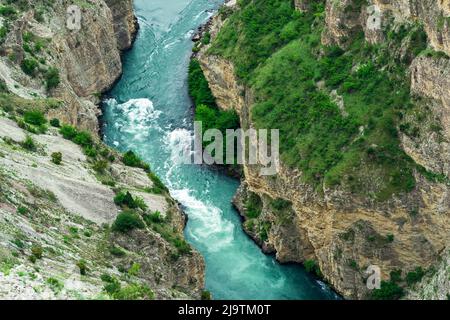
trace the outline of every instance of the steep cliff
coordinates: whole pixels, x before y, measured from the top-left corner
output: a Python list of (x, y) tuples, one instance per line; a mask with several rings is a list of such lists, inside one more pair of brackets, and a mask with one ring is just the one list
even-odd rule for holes
[(131, 46), (137, 30), (132, 1), (113, 1), (93, 0), (76, 2), (81, 14), (80, 29), (76, 25), (76, 9), (67, 10), (73, 1), (0, 1), (0, 271), (0, 299), (199, 299), (204, 286), (204, 262), (200, 254), (184, 242), (185, 215), (162, 183), (134, 153), (120, 154), (102, 143), (97, 136), (100, 94), (111, 87), (122, 73), (121, 51)]
[[(279, 261), (305, 263), (328, 281), (338, 291), (349, 298), (398, 298), (403, 286), (409, 291), (426, 270), (432, 270), (450, 243), (448, 228), (450, 212), (448, 177), (448, 92), (448, 51), (446, 40), (448, 35), (448, 2), (422, 1), (330, 1), (321, 6), (321, 2), (297, 1), (289, 13), (290, 1), (245, 1), (224, 19), (223, 11), (214, 19), (211, 34), (211, 43), (201, 48), (198, 57), (220, 108), (234, 108), (240, 114), (242, 128), (281, 128), (282, 167), (276, 176), (261, 176), (259, 166), (244, 165), (245, 178), (234, 202), (246, 220), (244, 228), (268, 252), (275, 252)], [(384, 283), (381, 290), (374, 293), (366, 287), (366, 268), (371, 265), (379, 265)], [(318, 91), (323, 105), (329, 106), (330, 110), (319, 117), (309, 116), (310, 112), (320, 113), (321, 104), (317, 104), (311, 111), (296, 111), (318, 98)], [(367, 106), (385, 113), (382, 121), (372, 118), (372, 111)], [(385, 100), (384, 87), (398, 90)], [(258, 12), (271, 10), (274, 20)], [(327, 118), (340, 123), (337, 129)], [(246, 26), (250, 12), (254, 20)], [(441, 282), (441, 292), (449, 289)], [(293, 14), (294, 7), (303, 13)], [(363, 76), (365, 67), (371, 71)], [(295, 143), (288, 140), (294, 134)]]

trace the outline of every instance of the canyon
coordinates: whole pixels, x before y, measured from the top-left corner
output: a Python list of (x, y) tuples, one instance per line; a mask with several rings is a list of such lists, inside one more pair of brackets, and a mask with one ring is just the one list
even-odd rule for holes
[[(413, 172), (416, 184), (411, 192), (395, 194), (385, 201), (374, 200), (368, 195), (356, 194), (342, 187), (330, 187), (324, 184), (318, 190), (304, 180), (302, 171), (282, 163), (278, 175), (271, 177), (260, 176), (258, 166), (244, 165), (244, 179), (233, 202), (246, 220), (244, 227), (252, 238), (268, 253), (275, 253), (280, 262), (314, 263), (320, 269), (320, 275), (345, 297), (361, 299), (368, 298), (371, 294), (366, 285), (366, 269), (372, 264), (380, 267), (383, 281), (388, 282), (391, 275), (399, 269), (402, 277), (419, 267), (430, 271), (423, 281), (429, 284), (425, 293), (426, 284), (417, 284), (407, 289), (410, 298), (447, 299), (449, 287), (448, 267), (449, 234), (448, 227), (450, 215), (448, 177), (448, 104), (450, 89), (448, 85), (448, 63), (449, 13), (449, 1), (356, 1), (352, 0), (336, 1), (329, 0), (324, 4), (324, 24), (321, 41), (324, 46), (336, 45), (346, 50), (351, 39), (358, 33), (363, 33), (366, 42), (372, 44), (386, 44), (386, 28), (398, 29), (403, 24), (419, 24), (423, 26), (429, 41), (429, 49), (443, 54), (419, 55), (412, 61), (407, 75), (410, 79), (411, 94), (419, 98), (416, 113), (424, 112), (428, 115), (419, 121), (412, 115), (406, 115), (407, 119), (419, 126), (420, 134), (413, 136), (399, 130), (402, 149), (416, 162), (431, 172), (446, 177), (441, 180), (430, 180), (418, 171)], [(211, 38), (211, 44), (199, 45), (198, 59), (218, 105), (223, 110), (235, 109), (240, 116), (241, 126), (245, 129), (255, 126), (252, 117), (252, 108), (255, 103), (255, 89), (238, 78), (232, 61), (212, 52), (211, 48), (232, 15), (242, 9), (237, 5), (230, 6), (233, 13), (216, 15), (211, 21), (207, 31)], [(366, 177), (368, 183), (377, 184), (377, 175), (382, 173), (368, 166), (359, 174)], [(248, 201), (257, 202), (261, 214), (255, 219), (247, 218)], [(295, 0), (295, 10), (308, 14), (312, 1)], [(405, 40), (398, 55), (407, 56), (411, 47)], [(434, 122), (444, 130), (437, 132), (429, 129)], [(270, 225), (267, 236), (263, 237), (260, 229)]]

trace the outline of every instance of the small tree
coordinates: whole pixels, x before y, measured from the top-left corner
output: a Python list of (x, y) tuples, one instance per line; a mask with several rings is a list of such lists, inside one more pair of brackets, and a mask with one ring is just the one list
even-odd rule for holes
[(26, 138), (21, 144), (23, 148), (29, 151), (36, 151), (37, 149), (37, 147), (34, 141), (31, 137), (32, 136), (26, 136)]
[(35, 72), (38, 66), (38, 62), (36, 60), (32, 59), (24, 59), (21, 64), (21, 68), (25, 74), (32, 76), (36, 75), (35, 74)]
[(82, 259), (83, 260), (79, 260), (77, 263), (78, 268), (79, 268), (81, 276), (82, 275), (86, 275), (86, 274), (88, 270), (87, 263), (86, 261)]
[(52, 162), (57, 165), (60, 165), (62, 162), (62, 153), (60, 152), (55, 152), (51, 154)]
[(54, 127), (58, 128), (60, 127), (60, 123), (59, 119), (53, 118), (55, 119), (51, 119), (50, 121), (50, 125)]

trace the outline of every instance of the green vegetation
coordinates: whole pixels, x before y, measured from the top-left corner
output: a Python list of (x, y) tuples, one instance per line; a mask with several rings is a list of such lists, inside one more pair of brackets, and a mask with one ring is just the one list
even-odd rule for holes
[[(202, 121), (202, 127), (203, 131), (211, 129), (217, 129), (221, 131), (223, 136), (226, 137), (226, 129), (236, 129), (240, 127), (239, 117), (234, 110), (225, 111), (221, 110), (217, 107), (214, 96), (213, 96), (198, 60), (193, 59), (190, 63), (188, 80), (189, 86), (189, 93), (193, 100), (196, 107), (195, 114), (195, 121)], [(205, 141), (204, 142), (204, 148), (210, 143)], [(224, 153), (224, 161), (225, 159), (225, 151)]]
[(24, 73), (30, 76), (34, 76), (36, 75), (36, 71), (38, 67), (38, 62), (34, 59), (24, 59), (21, 64), (21, 67)]
[(130, 192), (126, 191), (128, 192), (120, 192), (115, 196), (114, 201), (115, 204), (122, 207), (126, 207), (131, 209), (135, 209), (139, 207), (138, 206), (135, 201)]
[(122, 161), (126, 166), (133, 167), (141, 168), (147, 171), (148, 172), (150, 172), (150, 167), (146, 163), (141, 160), (139, 156), (134, 153), (132, 150), (128, 151), (123, 155)]
[(60, 152), (55, 152), (51, 154), (51, 160), (54, 164), (59, 165), (62, 163), (62, 153)]
[(202, 300), (212, 300), (212, 296), (210, 292), (206, 290), (204, 290), (203, 292), (202, 290), (201, 299)]
[(45, 77), (47, 91), (57, 87), (59, 85), (60, 81), (59, 70), (56, 68), (53, 67), (49, 68), (45, 74)]
[(31, 248), (31, 252), (33, 257), (34, 256), (37, 259), (42, 259), (43, 253), (43, 248), (41, 246), (37, 245), (33, 245)]
[(320, 268), (316, 262), (317, 261), (311, 260), (306, 260), (304, 263), (305, 270), (309, 273), (315, 274), (318, 277), (322, 277), (322, 274)]
[(35, 142), (34, 141), (31, 136), (26, 136), (25, 140), (21, 143), (21, 146), (25, 149), (33, 152), (37, 151), (37, 146)]
[(149, 171), (148, 176), (153, 183), (153, 186), (148, 191), (155, 194), (162, 194), (169, 191), (168, 190), (167, 188), (157, 175), (152, 172), (150, 172)]
[(138, 214), (133, 211), (128, 210), (120, 213), (119, 214), (116, 219), (112, 226), (112, 230), (117, 232), (126, 233), (134, 229), (140, 229), (144, 228), (144, 224)]
[(377, 300), (396, 300), (400, 299), (403, 295), (404, 294), (404, 290), (396, 283), (392, 281), (383, 281), (382, 280), (380, 289), (375, 289), (372, 293), (372, 299)]
[(216, 105), (215, 99), (209, 87), (209, 85), (204, 75), (198, 60), (193, 59), (190, 63), (188, 80), (189, 86), (189, 92), (196, 106), (201, 105), (206, 105), (211, 107), (215, 107)]
[(122, 288), (120, 282), (114, 277), (105, 274), (101, 276), (102, 281), (105, 283), (104, 288), (105, 292), (109, 294), (113, 299), (122, 300), (139, 300), (148, 299), (146, 300), (154, 299), (154, 294), (152, 290), (146, 285), (142, 284), (137, 284), (133, 283), (126, 286)]
[(160, 234), (163, 238), (173, 246), (177, 250), (172, 255), (175, 261), (180, 256), (186, 254), (190, 254), (192, 250), (190, 246), (185, 240), (178, 236), (176, 228), (170, 225), (170, 218), (164, 219), (159, 212), (156, 212), (149, 214), (144, 215), (144, 220), (146, 224), (156, 232)]
[(58, 128), (60, 127), (60, 123), (59, 119), (53, 118), (55, 119), (51, 119), (50, 121), (50, 125), (53, 127)]
[[(302, 170), (304, 180), (321, 192), (323, 183), (329, 187), (341, 187), (354, 193), (384, 201), (393, 195), (412, 191), (415, 186), (414, 172), (418, 167), (401, 148), (397, 128), (402, 120), (402, 114), (413, 105), (410, 95), (407, 77), (407, 61), (399, 61), (397, 57), (392, 56), (393, 46), (400, 46), (403, 41), (409, 41), (415, 56), (426, 47), (425, 32), (418, 26), (413, 26), (408, 29), (390, 32), (393, 41), (380, 45), (371, 45), (365, 42), (363, 36), (356, 34), (345, 51), (337, 47), (323, 47), (320, 40), (323, 27), (324, 5), (320, 2), (314, 3), (309, 13), (295, 12), (290, 0), (241, 0), (240, 10), (232, 14), (213, 42), (209, 53), (222, 56), (232, 61), (239, 79), (254, 90), (256, 104), (252, 108), (251, 117), (257, 128), (280, 128), (281, 158), (285, 164)], [(345, 105), (339, 106), (329, 94), (334, 89), (343, 99)], [(376, 185), (369, 180), (375, 177), (381, 180)]]
[(245, 214), (247, 218), (252, 219), (257, 218), (261, 215), (262, 209), (262, 202), (260, 198), (257, 194), (253, 193), (250, 193), (245, 204)]
[(76, 265), (79, 269), (81, 275), (86, 275), (88, 271), (87, 262), (84, 260), (79, 260)]
[(37, 110), (31, 110), (33, 111), (29, 111), (25, 112), (24, 117), (24, 121), (29, 124), (35, 125), (37, 126), (42, 125), (47, 123), (47, 121), (44, 115), (41, 111)]
[(421, 281), (425, 274), (425, 272), (421, 267), (417, 267), (414, 271), (411, 271), (407, 273), (406, 277), (406, 281), (409, 286), (411, 286), (420, 281)]

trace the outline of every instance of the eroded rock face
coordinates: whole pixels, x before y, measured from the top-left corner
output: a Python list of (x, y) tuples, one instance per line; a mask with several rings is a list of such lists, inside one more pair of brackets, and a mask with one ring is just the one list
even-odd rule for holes
[[(2, 62), (11, 72), (14, 83), (7, 81), (13, 92), (18, 92), (22, 97), (27, 98), (25, 89), (30, 87), (36, 89), (42, 97), (50, 96), (60, 99), (64, 102), (61, 108), (51, 111), (50, 116), (58, 118), (62, 121), (93, 132), (98, 132), (98, 122), (97, 118), (100, 112), (96, 105), (99, 101), (99, 95), (109, 89), (122, 74), (121, 51), (130, 47), (137, 31), (137, 27), (132, 5), (132, 1), (112, 1), (96, 0), (90, 1), (90, 5), (81, 8), (81, 30), (70, 30), (66, 28), (67, 8), (74, 3), (65, 0), (56, 2), (40, 22), (36, 21), (34, 10), (23, 13), (21, 18), (14, 23), (12, 30), (2, 50), (5, 56)], [(42, 78), (34, 79), (23, 75), (20, 70), (20, 64), (23, 59), (22, 36), (26, 32), (30, 32), (44, 39), (48, 39), (49, 43), (47, 52), (42, 54), (47, 64), (58, 68), (60, 72), (61, 82), (57, 88), (47, 92), (44, 86)], [(17, 53), (15, 64), (11, 64), (7, 57), (12, 51)], [(13, 89), (18, 83), (24, 87), (23, 94)]]
[[(380, 266), (383, 279), (387, 280), (391, 271), (398, 269), (405, 271), (421, 266), (425, 269), (435, 264), (439, 256), (449, 245), (448, 223), (450, 223), (450, 188), (444, 183), (432, 182), (416, 174), (417, 187), (411, 193), (380, 203), (336, 189), (324, 189), (318, 192), (309, 185), (302, 182), (302, 173), (281, 163), (280, 171), (277, 176), (261, 176), (259, 166), (244, 166), (245, 179), (234, 200), (234, 204), (245, 218), (246, 204), (251, 194), (257, 195), (261, 202), (261, 212), (258, 218), (244, 224), (245, 231), (267, 252), (275, 252), (278, 259), (283, 262), (301, 262), (312, 260), (317, 262), (325, 279), (339, 292), (348, 298), (363, 298), (370, 294), (365, 283), (367, 266), (374, 265)], [(363, 5), (357, 15), (347, 8), (355, 5), (355, 1), (327, 1), (327, 26), (322, 38), (325, 44), (345, 45), (346, 38), (359, 31), (364, 31), (369, 42), (384, 41), (383, 35), (378, 29), (378, 22), (382, 28), (386, 22), (383, 15), (386, 10), (397, 16), (398, 21), (405, 21), (420, 11), (408, 1), (377, 1), (370, 11)], [(249, 115), (253, 104), (252, 90), (241, 85), (234, 75), (232, 64), (219, 57), (207, 55), (204, 47), (197, 56), (220, 108), (233, 108), (239, 113), (242, 127), (246, 129), (253, 126)], [(442, 127), (448, 128), (446, 107), (449, 90), (447, 60), (440, 61), (422, 57), (412, 63), (412, 92), (430, 101), (419, 105), (433, 110), (429, 123), (442, 118)], [(409, 140), (406, 135), (402, 139), (404, 150), (427, 169), (448, 174), (448, 147), (439, 138), (428, 131), (428, 135), (420, 141)], [(363, 173), (371, 183), (377, 184), (378, 169), (367, 167)], [(274, 209), (274, 202), (280, 199), (289, 204), (281, 210)], [(379, 18), (375, 21), (368, 19), (374, 16)]]

